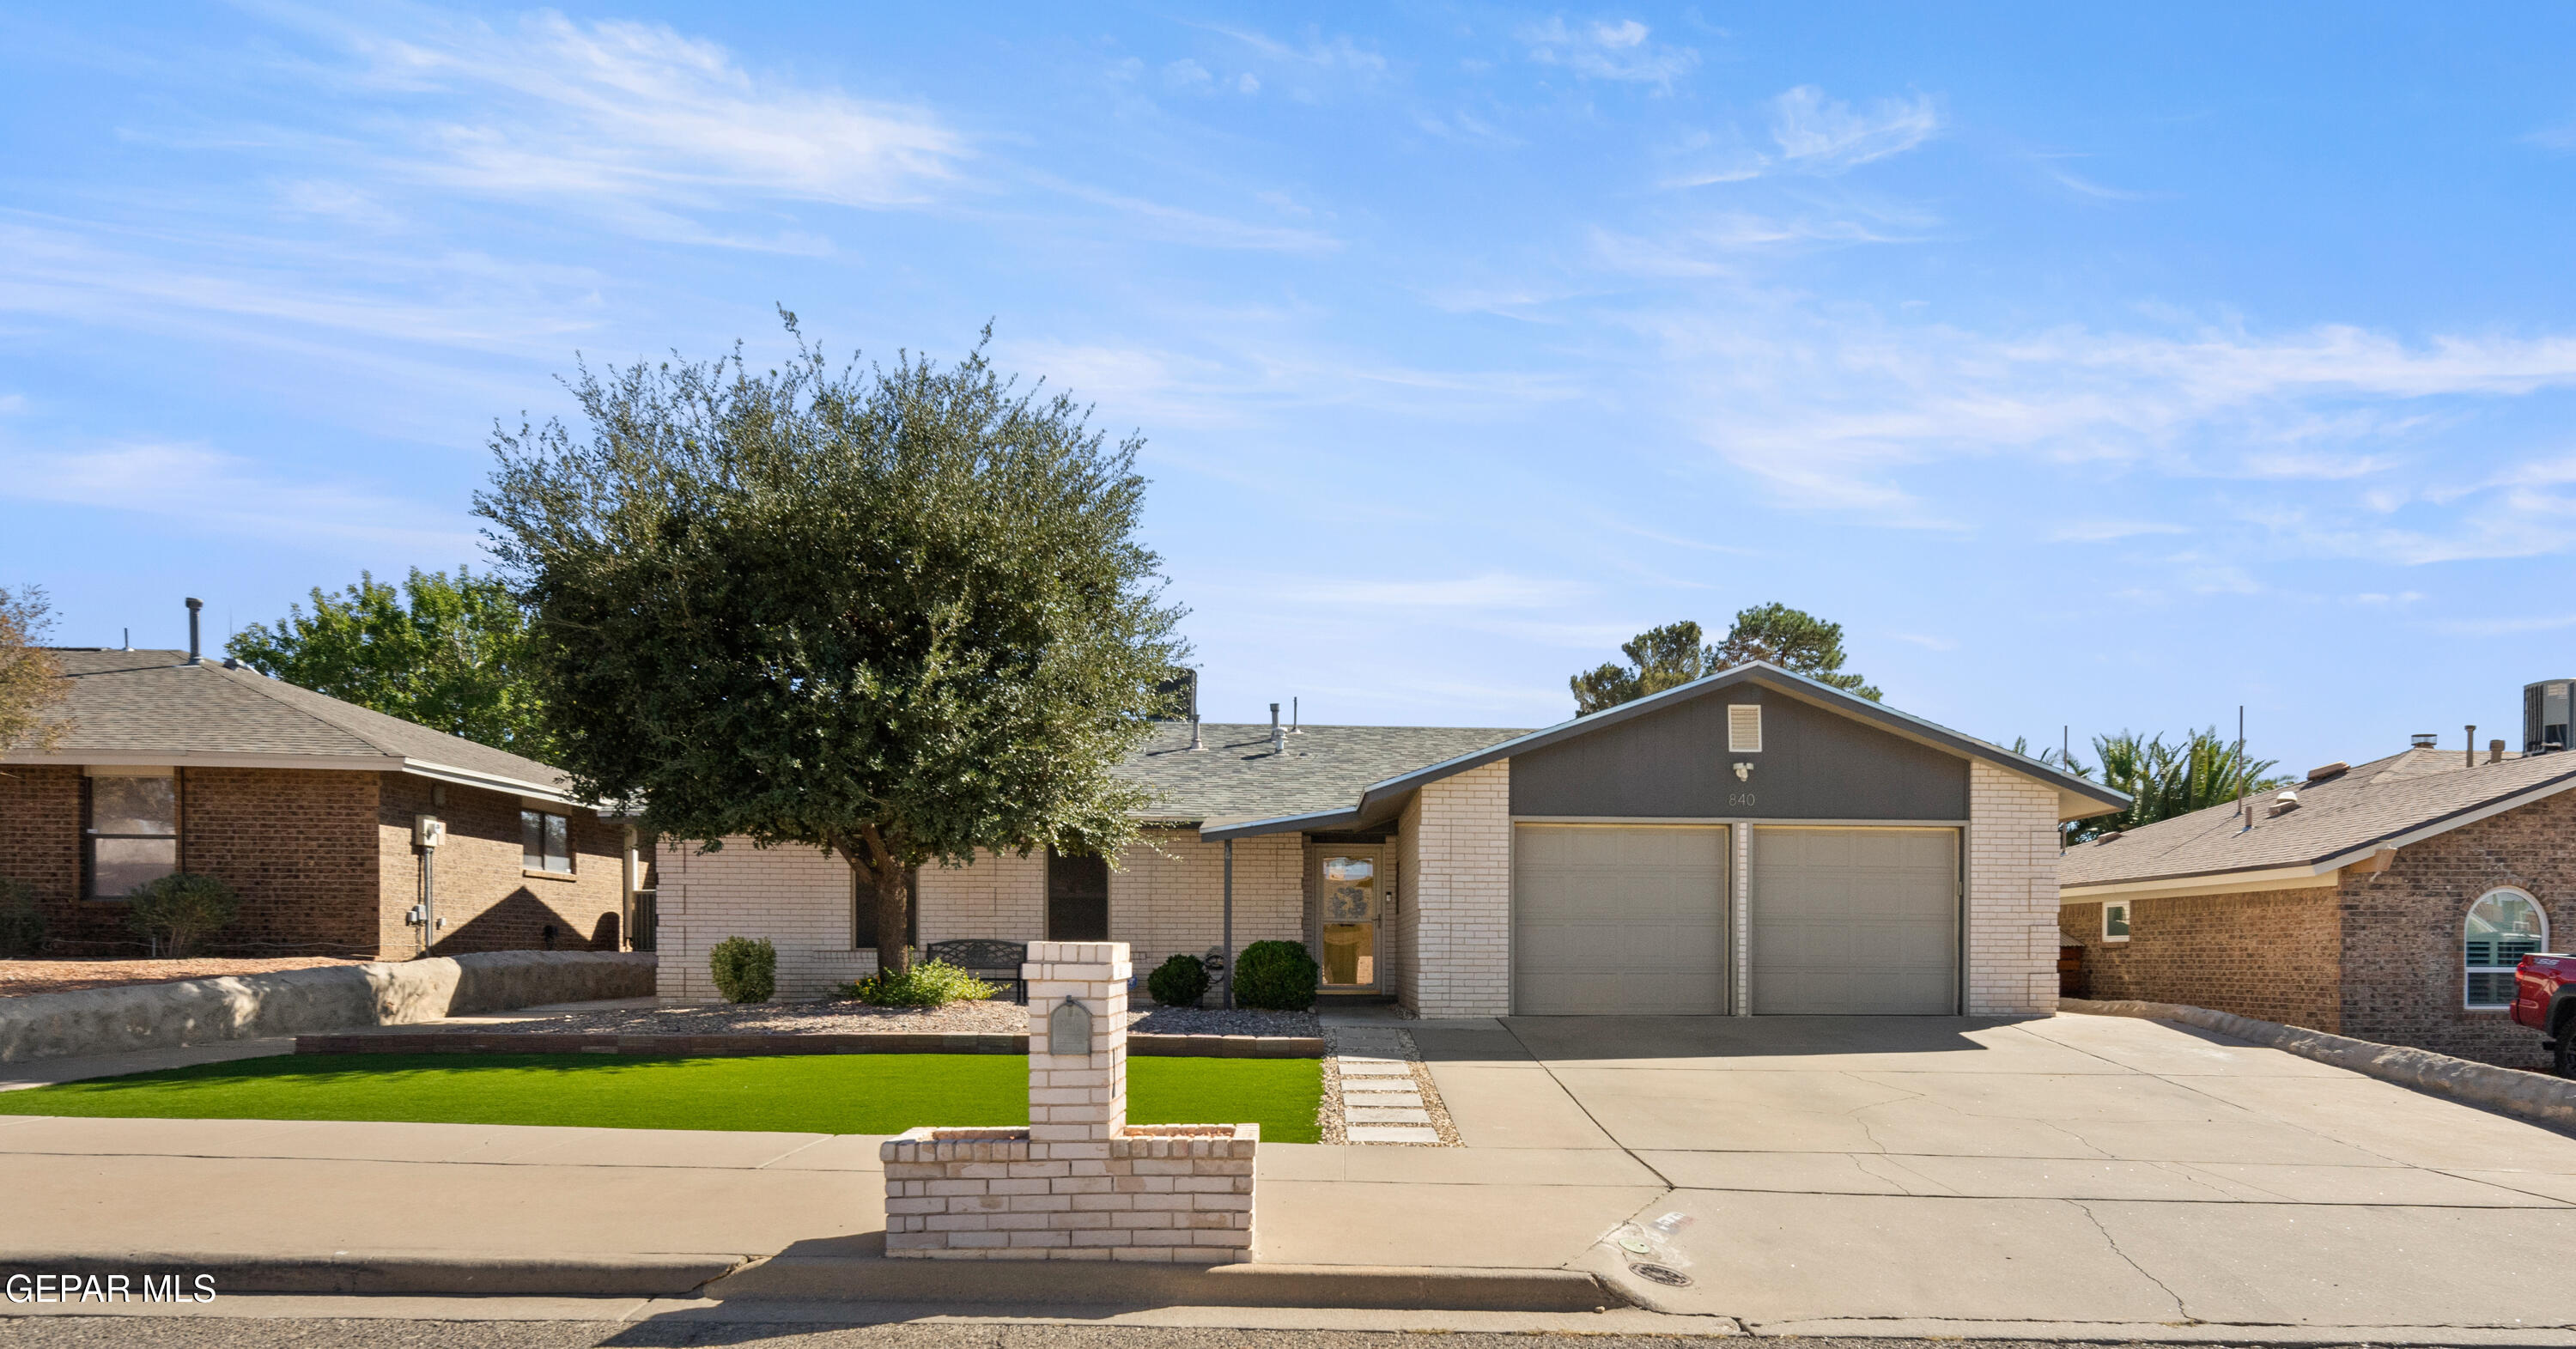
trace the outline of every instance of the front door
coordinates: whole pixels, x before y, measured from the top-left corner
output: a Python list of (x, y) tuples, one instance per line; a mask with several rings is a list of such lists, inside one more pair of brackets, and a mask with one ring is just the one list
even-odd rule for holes
[(1358, 845), (1354, 847), (1317, 847), (1312, 854), (1321, 986), (1328, 991), (1375, 991), (1381, 987), (1379, 942), (1382, 911), (1381, 848)]

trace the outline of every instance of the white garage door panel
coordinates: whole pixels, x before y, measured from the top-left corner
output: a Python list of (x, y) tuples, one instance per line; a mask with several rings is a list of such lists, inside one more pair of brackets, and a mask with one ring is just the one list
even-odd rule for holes
[(1522, 1014), (1721, 1013), (1727, 1010), (1726, 947), (1727, 833), (1723, 827), (1523, 826), (1515, 832), (1513, 898), (1514, 1007)]
[(1949, 829), (1765, 828), (1755, 831), (1749, 923), (1752, 1011), (1768, 1014), (1952, 1014), (1957, 1006), (1958, 912), (1957, 833)]

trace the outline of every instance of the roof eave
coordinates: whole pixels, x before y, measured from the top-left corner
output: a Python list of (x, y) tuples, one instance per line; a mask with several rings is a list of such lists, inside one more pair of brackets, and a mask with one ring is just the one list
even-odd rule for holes
[(277, 769), (303, 771), (395, 772), (457, 785), (591, 808), (557, 786), (394, 755), (300, 754), (224, 751), (129, 751), (74, 748), (47, 752), (20, 749), (0, 753), (0, 763), (27, 765)]

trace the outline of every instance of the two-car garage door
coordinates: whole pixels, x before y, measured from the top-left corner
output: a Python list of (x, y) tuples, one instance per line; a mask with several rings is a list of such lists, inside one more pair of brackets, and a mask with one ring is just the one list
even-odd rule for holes
[(1528, 825), (1515, 828), (1512, 950), (1513, 1006), (1519, 1014), (1717, 1014), (1735, 1010), (1732, 985), (1737, 930), (1745, 934), (1751, 1010), (1757, 1013), (1950, 1014), (1958, 1008), (1958, 834), (1952, 829), (1755, 827), (1751, 836), (1750, 898), (1740, 929), (1731, 899), (1730, 829), (1724, 826)]

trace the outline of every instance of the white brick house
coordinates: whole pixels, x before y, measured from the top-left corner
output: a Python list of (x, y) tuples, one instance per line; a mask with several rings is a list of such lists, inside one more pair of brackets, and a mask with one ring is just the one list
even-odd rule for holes
[[(1157, 792), (1141, 841), (1115, 860), (1004, 854), (919, 873), (916, 946), (962, 937), (1129, 942), (1139, 972), (1174, 954), (1233, 954), (1259, 939), (1303, 941), (1320, 961), (1327, 997), (1390, 1000), (1424, 1017), (1646, 1012), (2026, 1015), (2052, 1011), (2056, 999), (2057, 823), (2121, 807), (2123, 796), (2030, 759), (1765, 664), (1754, 663), (1544, 730), (1162, 724), (1124, 771)], [(781, 999), (813, 998), (873, 969), (872, 928), (843, 861), (813, 852), (736, 844), (712, 853), (666, 846), (660, 868), (661, 993), (670, 1002), (712, 999), (705, 953), (725, 936), (767, 936), (779, 947)]]

